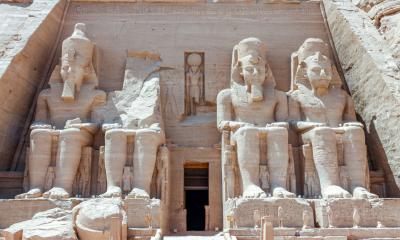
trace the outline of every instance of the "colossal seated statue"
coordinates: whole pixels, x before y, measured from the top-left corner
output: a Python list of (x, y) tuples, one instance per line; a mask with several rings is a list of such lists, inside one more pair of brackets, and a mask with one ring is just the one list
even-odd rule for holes
[[(31, 126), (32, 130), (30, 136), (29, 178), (30, 190), (15, 198), (26, 198), (45, 197), (55, 199), (66, 198), (70, 196), (74, 180), (80, 161), (82, 147), (92, 145), (93, 134), (98, 130), (98, 124), (91, 121), (91, 115), (95, 107), (105, 103), (106, 97), (105, 92), (96, 89), (98, 82), (92, 63), (94, 45), (87, 37), (85, 33), (86, 28), (84, 24), (79, 23), (75, 25), (74, 33), (62, 42), (61, 67), (57, 66), (54, 71), (49, 82), (50, 88), (42, 91), (38, 97), (35, 121)], [(54, 187), (43, 194), (46, 174), (51, 161), (53, 143), (58, 145), (57, 152)], [(54, 142), (54, 138), (59, 139)]]
[[(131, 53), (127, 60), (123, 88), (121, 91), (116, 91), (109, 94), (105, 114), (106, 119), (103, 128), (105, 135), (105, 167), (107, 182), (107, 190), (100, 197), (118, 197), (122, 195), (122, 188), (132, 190), (127, 196), (129, 198), (149, 198), (151, 193), (151, 187), (153, 176), (156, 166), (157, 158), (161, 156), (157, 153), (163, 154), (168, 152), (167, 148), (161, 151), (160, 146), (165, 143), (165, 138), (161, 113), (160, 98), (160, 81), (159, 67), (160, 61), (159, 57), (146, 52), (140, 52), (138, 53)], [(158, 177), (163, 176), (160, 172)]]
[[(285, 93), (275, 89), (275, 81), (266, 59), (266, 45), (257, 38), (246, 38), (238, 43), (233, 50), (231, 76), (231, 88), (223, 90), (217, 95), (217, 123), (220, 131), (231, 131), (231, 138), (236, 148), (240, 179), (242, 187), (242, 196), (249, 198), (259, 198), (266, 197), (266, 193), (260, 186), (260, 165), (261, 159), (265, 154), (269, 170), (266, 174), (261, 172), (262, 177), (270, 179), (261, 179), (262, 182), (269, 180), (269, 187), (275, 197), (294, 197), (295, 195), (286, 190), (289, 156), (287, 123), (283, 122), (287, 117), (287, 99)], [(259, 142), (266, 142), (265, 147)]]
[[(292, 87), (290, 94), (289, 109), (292, 126), (301, 136), (303, 143), (311, 146), (310, 156), (313, 160), (322, 195), (325, 198), (348, 198), (352, 196), (345, 188), (352, 191), (355, 198), (373, 198), (377, 196), (367, 191), (368, 183), (368, 166), (363, 128), (362, 124), (356, 121), (355, 111), (351, 97), (341, 87), (341, 81), (329, 58), (329, 48), (321, 39), (310, 38), (305, 41), (298, 51), (292, 55), (292, 68), (293, 72)], [(343, 147), (342, 151), (338, 151), (338, 139)], [(305, 185), (311, 184), (306, 173)], [(344, 170), (352, 175), (344, 177)], [(343, 182), (347, 182), (347, 186), (342, 186)], [(347, 181), (341, 181), (346, 177)]]

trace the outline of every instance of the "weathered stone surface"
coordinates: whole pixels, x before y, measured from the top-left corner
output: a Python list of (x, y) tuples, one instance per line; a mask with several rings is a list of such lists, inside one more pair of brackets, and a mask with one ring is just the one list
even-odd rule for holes
[[(17, 200), (11, 199), (13, 200), (0, 200), (0, 211), (2, 214), (0, 214), (0, 228), (4, 229), (8, 227), (13, 224), (31, 219), (34, 215), (40, 212), (48, 210), (57, 207), (65, 209), (71, 209), (78, 202), (74, 200), (58, 201), (52, 201), (45, 199), (21, 200)], [(12, 214), (4, 214), (5, 213), (9, 213), (12, 212)]]
[(260, 217), (266, 216), (270, 216), (272, 219), (274, 227), (278, 227), (280, 225), (278, 217), (278, 208), (281, 207), (281, 218), (283, 227), (296, 227), (301, 228), (303, 225), (303, 210), (306, 209), (312, 212), (311, 205), (306, 200), (297, 198), (290, 199), (288, 198), (270, 198), (255, 199), (243, 198), (228, 199), (225, 203), (227, 207), (223, 210), (227, 213), (233, 211), (235, 222), (235, 228), (253, 228), (255, 224), (254, 214), (257, 210)]
[(13, 169), (23, 170), (24, 162), (20, 162), (19, 166), (16, 161), (12, 162), (13, 157), (25, 125), (29, 125), (26, 121), (27, 116), (32, 115), (34, 109), (31, 109), (32, 102), (37, 91), (43, 80), (48, 73), (48, 61), (52, 56), (53, 47), (57, 39), (57, 33), (60, 28), (61, 19), (65, 5), (65, 1), (58, 1), (38, 0), (29, 5), (23, 4), (0, 4), (0, 14), (3, 19), (0, 28), (0, 78), (1, 82), (0, 93), (0, 151), (2, 158), (0, 162), (0, 170)]
[(360, 217), (359, 227), (363, 228), (367, 227), (376, 228), (378, 224), (378, 220), (384, 226), (389, 228), (400, 227), (400, 222), (398, 215), (400, 208), (399, 199), (376, 199), (372, 200), (362, 199), (332, 199), (328, 200), (315, 200), (315, 206), (316, 222), (322, 227), (328, 227), (329, 224), (327, 212), (328, 205), (332, 213), (332, 226), (337, 228), (350, 227), (354, 226), (353, 218), (354, 209), (358, 210)]
[(388, 48), (383, 37), (379, 33), (367, 15), (350, 1), (344, 0), (323, 0), (327, 15), (327, 19), (343, 70), (344, 70), (345, 78), (355, 104), (356, 111), (362, 118), (366, 125), (367, 141), (373, 160), (385, 171), (388, 184), (388, 190), (387, 192), (389, 196), (400, 196), (398, 188), (400, 185), (400, 146), (398, 143), (400, 138), (399, 123), (398, 117), (400, 113), (398, 108), (400, 97), (399, 91), (400, 85), (398, 80), (400, 71)]
[(74, 231), (72, 223), (71, 211), (65, 210), (59, 208), (56, 208), (35, 214), (32, 219), (23, 222), (17, 223), (2, 231), (6, 240), (72, 240), (76, 240), (78, 239)]
[(160, 200), (156, 199), (125, 199), (124, 202), (128, 218), (128, 228), (147, 228), (151, 226), (154, 228), (159, 228), (161, 219), (161, 204)]

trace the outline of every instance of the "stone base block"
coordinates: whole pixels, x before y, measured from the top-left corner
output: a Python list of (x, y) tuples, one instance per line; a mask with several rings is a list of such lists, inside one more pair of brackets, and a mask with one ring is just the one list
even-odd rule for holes
[(329, 205), (332, 212), (332, 225), (338, 228), (349, 227), (353, 227), (353, 217), (354, 209), (358, 209), (361, 220), (359, 224), (360, 227), (372, 227), (376, 228), (379, 220), (384, 227), (400, 227), (400, 199), (373, 199), (369, 200), (365, 199), (319, 199), (315, 201), (315, 212), (317, 224), (322, 227), (329, 227), (327, 209)]
[(63, 209), (71, 209), (81, 201), (77, 199), (72, 199), (61, 201), (51, 201), (47, 199), (40, 198), (38, 199), (24, 199), (18, 200), (14, 199), (0, 200), (0, 228), (4, 229), (16, 223), (27, 220), (30, 220), (36, 213), (59, 207)]
[(239, 228), (251, 228), (255, 226), (255, 219), (254, 215), (257, 210), (260, 216), (260, 217), (269, 216), (273, 219), (273, 224), (275, 227), (279, 226), (278, 212), (278, 208), (282, 207), (281, 218), (283, 227), (303, 227), (303, 211), (306, 210), (310, 212), (311, 218), (313, 210), (307, 200), (298, 198), (272, 198), (251, 199), (247, 198), (241, 198), (229, 199), (224, 203), (225, 205), (224, 221), (226, 221), (226, 217), (232, 213), (235, 220), (235, 226)]
[(128, 228), (149, 228), (150, 226), (153, 228), (160, 228), (161, 212), (161, 201), (158, 199), (125, 199), (124, 202), (125, 209), (128, 217)]
[[(284, 240), (293, 239), (298, 239), (331, 240), (361, 239), (392, 239), (396, 237), (400, 236), (400, 228), (332, 228), (318, 228), (302, 230), (297, 228), (274, 228), (274, 232), (275, 240), (280, 239), (286, 239)], [(238, 240), (243, 239), (252, 239), (250, 238), (258, 239), (260, 235), (260, 229), (250, 229), (229, 229), (228, 233), (231, 236), (235, 236)], [(295, 237), (296, 231), (300, 236)]]

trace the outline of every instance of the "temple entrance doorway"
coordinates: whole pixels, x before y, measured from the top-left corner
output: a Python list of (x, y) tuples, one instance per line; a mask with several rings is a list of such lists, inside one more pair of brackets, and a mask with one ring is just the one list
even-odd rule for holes
[(209, 191), (209, 174), (208, 163), (187, 163), (184, 167), (184, 182), (185, 198), (186, 220), (187, 231), (203, 231), (207, 230), (208, 213), (209, 195), (208, 189)]

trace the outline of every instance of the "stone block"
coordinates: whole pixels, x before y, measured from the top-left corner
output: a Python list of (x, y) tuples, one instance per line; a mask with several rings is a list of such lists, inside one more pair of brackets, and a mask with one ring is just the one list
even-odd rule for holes
[(400, 220), (398, 216), (400, 215), (400, 199), (374, 199), (370, 200), (364, 199), (323, 199), (315, 201), (315, 208), (316, 222), (322, 227), (328, 227), (329, 223), (328, 220), (327, 207), (329, 206), (332, 212), (332, 225), (337, 228), (349, 227), (353, 227), (353, 212), (357, 207), (360, 217), (360, 227), (377, 227), (377, 223), (378, 221), (386, 227), (400, 227)]
[(267, 216), (269, 215), (272, 219), (274, 227), (279, 226), (278, 212), (278, 208), (282, 207), (282, 223), (283, 227), (303, 227), (303, 220), (302, 218), (304, 209), (312, 212), (310, 204), (305, 199), (293, 198), (261, 198), (257, 199), (243, 198), (228, 199), (225, 203), (225, 212), (224, 217), (233, 210), (236, 227), (240, 228), (244, 227), (247, 228), (251, 228), (255, 226), (254, 216), (254, 212), (258, 210), (260, 217)]
[(151, 225), (152, 228), (160, 228), (161, 208), (161, 201), (158, 199), (142, 199), (136, 198), (138, 199), (125, 199), (124, 204), (128, 218), (128, 228), (147, 228)]

